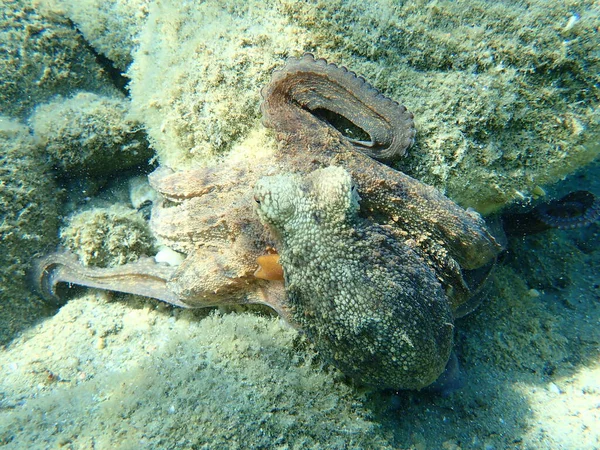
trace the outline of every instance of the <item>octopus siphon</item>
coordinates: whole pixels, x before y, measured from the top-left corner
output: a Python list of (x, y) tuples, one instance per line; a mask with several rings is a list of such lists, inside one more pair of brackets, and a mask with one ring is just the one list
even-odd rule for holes
[(308, 54), (288, 60), (261, 91), (263, 124), (273, 131), (278, 141), (277, 153), (178, 173), (160, 166), (148, 179), (160, 196), (152, 209), (150, 225), (159, 242), (186, 255), (182, 265), (171, 267), (148, 259), (108, 269), (84, 267), (69, 253), (54, 253), (36, 263), (34, 278), (38, 289), (46, 298), (59, 302), (66, 283), (144, 295), (176, 305), (191, 308), (238, 303), (263, 303), (303, 331), (327, 360), (358, 382), (375, 388), (420, 389), (431, 384), (443, 373), (453, 346), (454, 320), (475, 308), (474, 295), (502, 248), (479, 215), (460, 207), (436, 190), (387, 165), (406, 155), (415, 139), (414, 116), (403, 106), (384, 96), (357, 74)]

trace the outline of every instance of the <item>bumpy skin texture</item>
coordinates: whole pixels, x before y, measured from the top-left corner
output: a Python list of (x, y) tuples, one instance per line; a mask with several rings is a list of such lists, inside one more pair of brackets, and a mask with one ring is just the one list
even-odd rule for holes
[[(452, 322), (449, 310), (456, 318), (474, 309), (473, 295), (486, 276), (470, 276), (488, 267), (501, 249), (479, 216), (462, 209), (438, 191), (378, 161), (401, 155), (415, 136), (412, 116), (403, 106), (383, 96), (365, 80), (344, 68), (307, 55), (290, 59), (263, 90), (263, 123), (274, 131), (279, 142), (278, 149), (265, 149), (226, 159), (218, 165), (179, 172), (161, 166), (149, 178), (159, 197), (153, 206), (151, 228), (160, 243), (187, 255), (182, 265), (167, 271), (158, 264), (126, 264), (119, 270), (82, 268), (63, 255), (49, 256), (36, 265), (36, 285), (51, 298), (57, 297), (57, 286), (77, 284), (145, 295), (186, 307), (202, 307), (234, 303), (264, 303), (307, 332), (324, 354), (357, 381), (380, 387), (419, 388), (433, 381), (443, 368), (450, 350)], [(273, 236), (255, 213), (252, 187), (263, 177), (280, 173), (296, 173), (283, 191), (277, 191), (277, 206), (287, 197), (290, 208), (271, 216)], [(286, 283), (256, 278), (257, 260), (274, 246), (282, 255), (283, 267), (288, 269)], [(312, 173), (332, 166), (343, 167), (347, 172), (345, 185)], [(350, 178), (361, 200), (359, 205), (351, 200)], [(368, 139), (347, 126), (349, 122), (369, 135)], [(288, 227), (288, 214), (297, 214)], [(263, 198), (269, 203), (276, 191)]]
[(260, 179), (255, 188), (258, 215), (279, 240), (280, 261), (283, 266), (291, 317), (305, 330), (320, 352), (345, 373), (362, 383), (380, 388), (419, 389), (432, 383), (443, 371), (452, 348), (453, 322), (451, 309), (443, 290), (434, 273), (416, 252), (391, 236), (384, 227), (357, 218), (358, 196), (352, 187), (350, 175), (342, 168), (333, 166), (317, 170), (303, 178), (292, 175), (279, 175)]
[[(264, 125), (276, 131), (282, 150), (275, 156), (286, 171), (306, 173), (331, 165), (338, 165), (348, 169), (362, 199), (360, 215), (375, 223), (388, 226), (395, 237), (415, 249), (436, 273), (444, 286), (457, 317), (473, 309), (470, 303), (480, 281), (473, 283), (465, 279), (463, 269), (479, 269), (493, 261), (502, 247), (488, 231), (482, 218), (477, 214), (464, 210), (434, 188), (374, 160), (372, 154), (386, 155), (390, 147), (381, 146), (382, 140), (373, 136), (390, 135), (388, 142), (403, 142), (408, 146), (414, 136), (412, 117), (405, 107), (385, 97), (362, 78), (344, 68), (307, 54), (298, 59), (291, 58), (282, 69), (274, 72), (271, 83), (262, 90), (264, 101), (261, 107)], [(346, 125), (332, 124), (322, 110), (335, 113), (369, 134), (376, 145), (369, 150), (370, 157), (346, 131)], [(382, 124), (393, 125), (390, 129)], [(383, 118), (380, 124), (376, 117)]]

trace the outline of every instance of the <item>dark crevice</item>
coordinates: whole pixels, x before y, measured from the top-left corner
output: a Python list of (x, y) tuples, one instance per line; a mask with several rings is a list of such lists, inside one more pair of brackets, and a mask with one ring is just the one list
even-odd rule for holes
[(311, 111), (311, 113), (334, 128), (347, 138), (354, 141), (371, 142), (371, 137), (367, 132), (343, 116), (332, 111), (320, 108)]
[(86, 48), (94, 55), (96, 61), (102, 68), (112, 82), (115, 87), (121, 91), (124, 95), (128, 96), (129, 93), (127, 87), (129, 80), (121, 71), (121, 70), (114, 66), (113, 61), (97, 51), (85, 38), (83, 34), (72, 21), (69, 21), (73, 29), (77, 32)]

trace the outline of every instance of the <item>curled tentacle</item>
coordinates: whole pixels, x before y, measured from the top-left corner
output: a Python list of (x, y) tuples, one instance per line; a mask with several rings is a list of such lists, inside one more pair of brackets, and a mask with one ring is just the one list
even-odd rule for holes
[(509, 235), (524, 235), (538, 233), (550, 229), (571, 229), (585, 227), (597, 221), (600, 217), (600, 200), (592, 193), (585, 191), (577, 191), (568, 194), (560, 199), (541, 204), (527, 212), (518, 214), (512, 213), (505, 214), (502, 218), (505, 232)]
[(541, 205), (535, 209), (536, 217), (541, 221), (550, 227), (561, 229), (570, 229), (584, 227), (589, 225), (598, 220), (600, 216), (600, 200), (595, 197), (592, 193), (585, 191), (576, 191), (565, 196), (560, 199)]
[(310, 54), (305, 54), (302, 58), (291, 58), (282, 69), (274, 73), (272, 80), (262, 91), (263, 103), (261, 107), (264, 125), (290, 134), (307, 132), (307, 122), (312, 124), (308, 131), (316, 136), (320, 135), (319, 129), (323, 127), (334, 128), (356, 149), (377, 160), (388, 162), (403, 156), (414, 141), (415, 133), (413, 115), (403, 106), (384, 96), (361, 77), (343, 67), (328, 63), (323, 59), (316, 59)]
[(59, 293), (59, 285), (70, 287), (74, 285), (96, 288), (139, 295), (158, 299), (177, 306), (188, 307), (188, 305), (180, 301), (168, 287), (167, 282), (174, 272), (175, 268), (157, 263), (151, 258), (143, 258), (136, 262), (112, 268), (96, 268), (83, 266), (77, 259), (75, 255), (68, 253), (54, 253), (34, 262), (29, 276), (33, 289), (48, 301), (58, 305), (64, 304), (65, 300)]

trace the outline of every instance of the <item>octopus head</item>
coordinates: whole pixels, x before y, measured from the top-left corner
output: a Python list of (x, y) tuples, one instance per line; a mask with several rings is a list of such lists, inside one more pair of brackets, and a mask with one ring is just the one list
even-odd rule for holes
[(296, 202), (301, 194), (297, 181), (293, 175), (287, 175), (283, 174), (263, 178), (258, 181), (254, 189), (254, 199), (256, 203), (256, 210), (260, 219), (263, 223), (281, 231), (294, 217), (296, 210)]
[(340, 167), (331, 166), (326, 168), (316, 170), (308, 175), (287, 174), (265, 177), (258, 181), (254, 190), (254, 198), (256, 202), (258, 215), (262, 222), (278, 232), (286, 230), (293, 232), (306, 228), (318, 228), (343, 222), (354, 216), (359, 206), (359, 197), (352, 183), (351, 177), (347, 171)]

